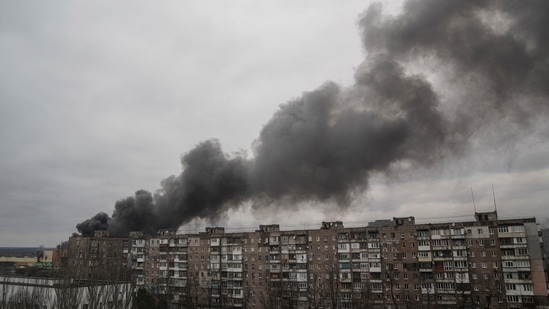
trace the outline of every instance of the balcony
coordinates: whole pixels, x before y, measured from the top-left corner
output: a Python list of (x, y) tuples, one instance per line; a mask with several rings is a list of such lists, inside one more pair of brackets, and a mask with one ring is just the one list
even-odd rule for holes
[(418, 262), (431, 262), (432, 260), (431, 256), (429, 255), (425, 257), (419, 257), (418, 255)]

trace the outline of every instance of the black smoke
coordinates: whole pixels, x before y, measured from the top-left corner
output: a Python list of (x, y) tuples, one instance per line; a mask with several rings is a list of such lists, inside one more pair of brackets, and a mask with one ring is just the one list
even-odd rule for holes
[[(331, 201), (342, 207), (347, 206), (354, 193), (367, 190), (369, 177), (374, 173), (384, 173), (404, 164), (408, 166), (429, 166), (447, 157), (464, 153), (467, 149), (469, 139), (483, 126), (489, 126), (503, 119), (525, 126), (537, 115), (546, 114), (549, 106), (549, 1), (450, 1), (426, 0), (406, 2), (399, 16), (383, 16), (381, 4), (371, 5), (360, 18), (361, 36), (367, 57), (355, 72), (355, 85), (344, 88), (330, 82), (281, 106), (264, 127), (254, 145), (254, 158), (226, 154), (217, 140), (204, 141), (181, 158), (183, 173), (163, 179), (160, 189), (154, 193), (140, 190), (132, 196), (117, 202), (112, 217), (102, 213), (77, 225), (78, 231), (83, 235), (91, 235), (96, 230), (107, 230), (116, 235), (124, 235), (133, 230), (151, 233), (161, 228), (175, 228), (196, 218), (214, 218), (245, 201), (253, 201), (262, 206), (272, 202)], [(452, 85), (447, 90), (439, 85)]]

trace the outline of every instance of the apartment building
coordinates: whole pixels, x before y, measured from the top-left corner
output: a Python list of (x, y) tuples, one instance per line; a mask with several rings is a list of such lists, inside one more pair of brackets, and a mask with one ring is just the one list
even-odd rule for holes
[(194, 234), (178, 234), (173, 231), (161, 231), (156, 235), (131, 234), (129, 240), (130, 251), (129, 260), (137, 286), (165, 298), (175, 308), (195, 307), (208, 308), (549, 308), (548, 287), (540, 229), (534, 218), (499, 220), (496, 212), (475, 213), (474, 221), (416, 224), (414, 216), (372, 222), (362, 227), (345, 228), (343, 222), (323, 222), (319, 229), (283, 231), (276, 225), (261, 225), (253, 232), (228, 233), (221, 227), (211, 227), (202, 232)]
[(128, 238), (109, 237), (108, 231), (96, 231), (94, 237), (88, 237), (74, 236), (69, 238), (68, 249), (68, 256), (66, 262), (67, 276), (74, 278), (90, 280), (125, 280), (130, 278), (130, 244)]

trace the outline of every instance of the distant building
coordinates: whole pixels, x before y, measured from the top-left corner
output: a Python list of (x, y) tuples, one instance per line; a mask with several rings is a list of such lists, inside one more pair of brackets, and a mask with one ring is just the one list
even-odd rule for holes
[(6, 275), (13, 274), (25, 274), (34, 273), (38, 271), (45, 270), (49, 270), (53, 269), (54, 250), (42, 250), (39, 255), (29, 256), (0, 256), (0, 274)]
[[(549, 308), (547, 280), (540, 227), (533, 218), (499, 220), (496, 212), (476, 213), (473, 221), (417, 224), (413, 216), (376, 221), (363, 227), (344, 228), (343, 222), (323, 222), (319, 229), (281, 231), (278, 225), (262, 225), (254, 232), (227, 233), (223, 227), (206, 228), (205, 232), (194, 234), (178, 234), (174, 231), (161, 230), (156, 236), (131, 233), (126, 247), (123, 239), (116, 240), (123, 249), (118, 255), (113, 251), (113, 257), (127, 260), (137, 288), (142, 288), (170, 302), (173, 308), (197, 307), (204, 308), (442, 308)], [(91, 256), (85, 250), (106, 239), (77, 237), (70, 241), (81, 243), (77, 259)]]

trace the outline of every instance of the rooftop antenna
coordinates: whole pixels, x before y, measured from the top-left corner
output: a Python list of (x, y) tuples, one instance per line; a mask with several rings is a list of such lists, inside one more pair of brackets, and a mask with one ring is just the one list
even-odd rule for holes
[(474, 207), (475, 214), (476, 213), (477, 213), (475, 201), (472, 186), (471, 188), (471, 194)]
[(497, 208), (496, 201), (495, 192), (493, 182), (492, 184), (493, 197), (494, 203), (494, 207), (496, 212), (497, 212)]

